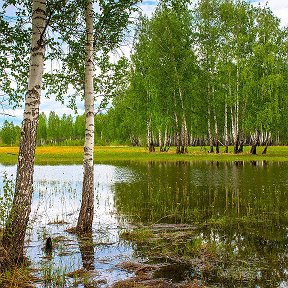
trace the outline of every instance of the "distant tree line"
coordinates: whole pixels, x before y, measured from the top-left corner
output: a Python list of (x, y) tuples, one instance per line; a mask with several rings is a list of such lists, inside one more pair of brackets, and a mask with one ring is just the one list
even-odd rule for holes
[[(74, 118), (70, 115), (63, 114), (62, 118), (54, 112), (50, 112), (48, 117), (43, 113), (39, 115), (39, 121), (37, 135), (37, 144), (41, 146), (42, 145), (55, 145), (59, 144), (66, 145), (83, 145), (84, 141), (85, 122), (84, 115), (78, 115)], [(5, 120), (2, 128), (0, 131), (0, 135), (1, 143), (5, 145), (19, 145), (20, 136), (21, 130), (20, 126), (14, 125), (14, 123), (9, 121)]]
[[(39, 117), (39, 124), (37, 134), (37, 145), (71, 145), (71, 146), (84, 144), (85, 130), (85, 115), (70, 115), (64, 114), (60, 117), (54, 112), (50, 112), (48, 118), (43, 112)], [(95, 135), (95, 139), (94, 141), (95, 145), (125, 144), (129, 144), (131, 143), (129, 135), (125, 134), (125, 129), (117, 133), (115, 130), (115, 125), (113, 125), (112, 118), (110, 115), (98, 113), (94, 117)], [(124, 134), (121, 138), (122, 132)]]
[(77, 115), (73, 120), (73, 116), (64, 114), (62, 117), (58, 116), (55, 112), (50, 112), (48, 117), (43, 113), (39, 115), (39, 121), (37, 133), (37, 144), (40, 145), (83, 145), (84, 141), (85, 129), (85, 119), (84, 115)]
[[(83, 146), (85, 133), (85, 115), (71, 115), (63, 114), (61, 117), (54, 112), (49, 112), (48, 118), (43, 112), (39, 116), (39, 124), (37, 134), (37, 146), (52, 146), (56, 145), (71, 146)], [(142, 146), (146, 146), (147, 141), (145, 130), (138, 134), (143, 136), (137, 136), (131, 132), (129, 124), (123, 120), (114, 108), (108, 111), (108, 113), (95, 115), (94, 119), (95, 127), (95, 145), (121, 145)], [(20, 126), (16, 125), (12, 122), (5, 120), (2, 127), (0, 130), (0, 144), (6, 146), (12, 146), (19, 145), (21, 130)], [(205, 135), (189, 139), (188, 146), (204, 146), (209, 145), (209, 138)], [(170, 146), (175, 146), (176, 139), (168, 135), (166, 150), (170, 148)], [(281, 140), (279, 136), (278, 142), (274, 141), (273, 144), (283, 145), (287, 145), (286, 138), (282, 135)], [(266, 135), (262, 133), (259, 138), (259, 145), (266, 146)], [(155, 147), (160, 146), (159, 140), (156, 136), (153, 140), (153, 144)], [(249, 144), (249, 142), (244, 144)]]
[(5, 145), (11, 146), (18, 145), (19, 143), (21, 130), (20, 126), (14, 125), (14, 123), (9, 121), (5, 120), (2, 128), (0, 131), (0, 135), (1, 143)]
[[(39, 116), (39, 121), (37, 133), (37, 146), (50, 145), (67, 145), (75, 146), (84, 144), (85, 130), (85, 115), (70, 115), (64, 114), (60, 116), (53, 111), (49, 113), (48, 118), (43, 112)], [(112, 125), (108, 125), (109, 120), (106, 114), (97, 114), (94, 119), (96, 129), (95, 132), (95, 145), (107, 145), (115, 143), (116, 144), (129, 144), (129, 140), (124, 137), (115, 137)], [(0, 142), (2, 145), (11, 146), (19, 145), (21, 130), (20, 126), (16, 125), (11, 121), (5, 120), (1, 129), (0, 130)]]

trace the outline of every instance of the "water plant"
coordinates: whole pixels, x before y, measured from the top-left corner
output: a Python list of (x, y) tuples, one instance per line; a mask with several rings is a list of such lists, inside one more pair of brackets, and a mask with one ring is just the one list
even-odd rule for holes
[(65, 265), (64, 267), (58, 267), (54, 268), (53, 265), (54, 264), (50, 261), (49, 261), (45, 263), (44, 263), (41, 268), (41, 272), (43, 276), (43, 281), (45, 285), (51, 285), (51, 287), (66, 287), (66, 273), (67, 273)]

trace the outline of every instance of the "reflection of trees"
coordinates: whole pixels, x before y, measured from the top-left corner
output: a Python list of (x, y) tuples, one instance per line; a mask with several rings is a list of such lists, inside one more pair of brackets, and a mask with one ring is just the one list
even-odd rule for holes
[[(131, 166), (138, 178), (131, 183), (118, 183), (114, 186), (116, 207), (119, 213), (131, 220), (147, 223), (198, 223), (199, 229), (198, 235), (205, 242), (213, 242), (221, 251), (222, 258), (221, 269), (237, 271), (243, 279), (243, 284), (250, 279), (254, 284), (265, 285), (266, 281), (271, 281), (270, 287), (278, 287), (281, 281), (287, 280), (288, 257), (286, 251), (288, 243), (286, 232), (288, 212), (287, 193), (287, 183), (283, 180), (287, 171), (287, 166), (276, 163), (270, 164), (258, 162), (254, 163), (241, 162), (233, 163), (178, 163), (153, 163)], [(220, 273), (220, 277), (233, 282), (233, 275), (224, 275)]]
[(114, 184), (116, 207), (119, 213), (133, 217), (137, 221), (148, 222), (152, 223), (158, 221), (176, 223), (189, 223), (213, 221), (225, 217), (244, 220), (247, 218), (263, 222), (263, 219), (267, 221), (287, 221), (279, 216), (288, 212), (287, 194), (288, 192), (278, 172), (282, 169), (275, 164), (262, 167), (258, 165), (254, 166), (249, 163), (242, 164), (236, 163), (202, 163), (153, 163), (132, 165), (133, 173), (138, 175), (132, 183), (118, 183)]
[(93, 242), (92, 233), (88, 233), (83, 237), (78, 236), (78, 241), (82, 260), (83, 268), (88, 271), (92, 271), (95, 269), (94, 264), (94, 246)]
[(76, 271), (81, 280), (84, 286), (82, 287), (86, 288), (95, 287), (93, 277), (93, 273), (90, 273), (95, 270), (94, 261), (94, 246), (93, 242), (92, 233), (88, 233), (84, 235), (77, 235), (77, 238), (81, 255), (82, 261), (83, 269), (78, 270)]
[(277, 234), (279, 235), (269, 234), (266, 230), (272, 225), (255, 225), (251, 224), (227, 223), (226, 225), (218, 226), (208, 229), (200, 229), (203, 242), (209, 242), (216, 243), (217, 248), (221, 255), (221, 259), (218, 271), (214, 274), (219, 278), (215, 280), (222, 282), (229, 281), (235, 285), (241, 280), (241, 283), (248, 283), (254, 287), (258, 285), (265, 287), (279, 287), (280, 283), (288, 280), (287, 270), (288, 264), (288, 255), (285, 253), (288, 242), (284, 227), (278, 229)]

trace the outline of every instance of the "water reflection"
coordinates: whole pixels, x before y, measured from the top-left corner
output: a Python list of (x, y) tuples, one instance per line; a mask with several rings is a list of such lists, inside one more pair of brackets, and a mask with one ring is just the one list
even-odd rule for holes
[[(189, 223), (197, 226), (197, 232), (192, 240), (200, 239), (201, 243), (216, 245), (215, 253), (221, 255), (221, 261), (204, 277), (208, 283), (238, 287), (278, 287), (284, 284), (288, 285), (287, 269), (288, 265), (287, 249), (288, 241), (287, 233), (288, 225), (288, 204), (286, 200), (288, 196), (288, 167), (287, 163), (247, 162), (238, 161), (234, 163), (205, 162), (197, 163), (155, 163), (130, 165), (134, 174), (138, 175), (133, 183), (114, 184), (113, 188), (115, 193), (115, 201), (118, 211), (128, 219), (135, 223), (153, 224), (158, 223)], [(181, 251), (182, 255), (189, 254), (189, 240), (185, 245), (174, 243), (167, 244), (173, 247), (174, 251)], [(140, 247), (137, 247), (139, 255), (146, 255), (148, 249), (142, 251)]]
[[(93, 234), (81, 239), (73, 234), (66, 232), (66, 229), (76, 225), (80, 206), (83, 171), (80, 165), (61, 165), (57, 166), (35, 166), (34, 187), (32, 206), (26, 244), (26, 253), (31, 262), (31, 267), (35, 269), (35, 274), (42, 280), (36, 287), (75, 287), (85, 287), (84, 283), (75, 278), (73, 272), (84, 268), (89, 271), (94, 270), (93, 277), (99, 287), (107, 287), (116, 280), (128, 277), (130, 273), (117, 268), (116, 264), (123, 260), (131, 258), (132, 252), (132, 247), (126, 243), (119, 242), (118, 227), (126, 227), (126, 221), (120, 221), (115, 208), (111, 185), (129, 180), (132, 176), (130, 169), (126, 167), (121, 168), (111, 165), (95, 165), (95, 212), (93, 228)], [(0, 166), (0, 174), (6, 171), (7, 175), (15, 174), (16, 166)], [(53, 249), (46, 254), (45, 242), (48, 237), (52, 237)]]
[[(81, 239), (64, 231), (76, 223), (80, 205), (82, 182), (82, 166), (77, 165), (61, 166), (35, 166), (34, 194), (27, 240), (27, 254), (40, 277), (47, 275), (48, 279), (45, 285), (49, 288), (49, 276), (53, 277), (52, 271), (58, 270), (58, 275), (66, 275), (70, 272), (83, 268), (94, 271), (98, 287), (109, 287), (115, 280), (124, 279), (132, 274), (117, 268), (118, 263), (138, 256), (145, 257), (148, 249), (141, 250), (140, 246), (132, 246), (128, 243), (119, 239), (119, 233), (130, 224), (189, 223), (196, 229), (191, 230), (190, 238), (180, 238), (179, 242), (171, 240), (169, 245), (180, 255), (191, 258), (195, 257), (183, 271), (183, 275), (191, 278), (204, 277), (208, 284), (229, 287), (288, 287), (288, 256), (287, 252), (288, 238), (288, 204), (286, 200), (288, 195), (288, 163), (256, 162), (244, 162), (240, 161), (229, 163), (203, 161), (198, 163), (177, 162), (161, 163), (119, 163), (115, 165), (95, 165), (95, 214), (92, 235), (85, 239)], [(194, 265), (196, 260), (203, 263), (192, 253), (198, 242), (214, 248), (212, 252), (221, 255), (221, 260), (208, 272)], [(51, 255), (45, 255), (45, 241), (49, 236), (53, 239), (53, 249)], [(0, 166), (0, 172), (5, 170), (9, 175), (15, 172), (15, 167)], [(65, 277), (66, 285), (75, 285), (74, 279)], [(38, 287), (44, 287), (41, 282)], [(82, 282), (78, 287), (84, 287)]]
[(117, 210), (125, 215), (129, 215), (132, 220), (147, 223), (161, 222), (180, 223), (189, 223), (214, 221), (228, 217), (244, 221), (247, 216), (250, 220), (269, 221), (276, 223), (287, 224), (288, 203), (286, 204), (288, 181), (286, 175), (288, 168), (286, 164), (252, 165), (248, 163), (212, 163), (155, 163), (135, 164), (130, 166), (135, 176), (133, 182), (119, 183), (114, 183), (115, 198)]
[(83, 268), (87, 271), (92, 271), (95, 269), (94, 264), (94, 246), (92, 234), (91, 232), (83, 237), (78, 237), (78, 241), (81, 255)]

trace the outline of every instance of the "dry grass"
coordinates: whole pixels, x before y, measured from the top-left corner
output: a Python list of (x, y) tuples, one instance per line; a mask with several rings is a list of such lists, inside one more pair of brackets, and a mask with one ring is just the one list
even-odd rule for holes
[(32, 275), (32, 271), (27, 268), (28, 267), (24, 267), (20, 266), (22, 267), (15, 267), (0, 274), (0, 287), (4, 287), (6, 288), (10, 287), (17, 288), (28, 288), (35, 287), (35, 282), (39, 279), (37, 279)]

